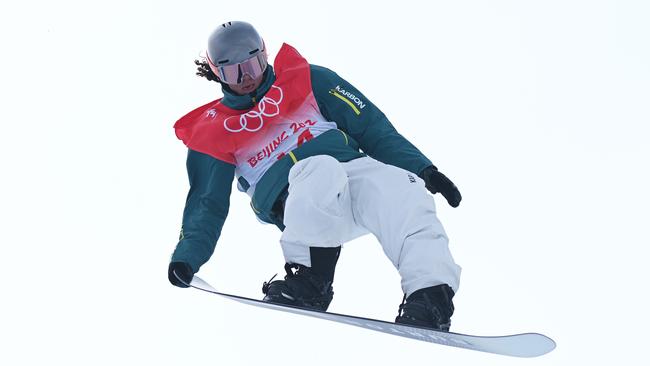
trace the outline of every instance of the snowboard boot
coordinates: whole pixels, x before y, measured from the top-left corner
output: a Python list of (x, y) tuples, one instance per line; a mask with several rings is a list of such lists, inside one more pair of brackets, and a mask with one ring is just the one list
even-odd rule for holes
[(448, 285), (444, 284), (425, 288), (416, 291), (406, 298), (406, 294), (403, 301), (399, 308), (399, 313), (395, 320), (396, 323), (418, 326), (448, 332), (450, 327), (451, 321), (450, 319), (454, 311), (452, 299), (454, 295), (453, 291)]
[(288, 305), (315, 310), (326, 311), (333, 298), (333, 289), (332, 285), (336, 263), (340, 252), (340, 247), (332, 248), (322, 248), (310, 247), (310, 253), (312, 268), (300, 264), (290, 263), (285, 264), (285, 270), (287, 274), (283, 280), (272, 281), (275, 276), (263, 284), (262, 291), (265, 295), (263, 301)]
[[(272, 281), (275, 276), (269, 281), (263, 284), (262, 291), (265, 295), (263, 301), (288, 305), (315, 310), (326, 311), (333, 297), (333, 289), (331, 285), (331, 281), (327, 281), (322, 277), (316, 274), (308, 267), (298, 264), (292, 264), (286, 263), (285, 270), (287, 274), (283, 280)], [(291, 270), (296, 268), (295, 272)]]

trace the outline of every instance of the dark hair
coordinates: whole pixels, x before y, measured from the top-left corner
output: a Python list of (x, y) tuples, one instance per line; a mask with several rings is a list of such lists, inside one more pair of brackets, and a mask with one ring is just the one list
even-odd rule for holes
[(208, 61), (205, 59), (201, 61), (197, 60), (194, 60), (195, 65), (198, 65), (196, 75), (203, 77), (210, 81), (214, 81), (219, 83), (219, 81), (216, 75), (214, 74), (209, 66)]

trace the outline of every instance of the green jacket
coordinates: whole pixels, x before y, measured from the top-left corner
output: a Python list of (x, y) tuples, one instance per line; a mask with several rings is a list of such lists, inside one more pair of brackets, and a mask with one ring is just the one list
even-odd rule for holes
[[(324, 67), (310, 65), (311, 80), (313, 93), (322, 114), (327, 120), (336, 122), (338, 129), (327, 131), (292, 151), (297, 160), (316, 155), (330, 155), (342, 162), (348, 161), (367, 155), (384, 163), (393, 165), (418, 174), (427, 167), (433, 165), (415, 146), (397, 132), (385, 115), (360, 92), (356, 88), (332, 71)], [(180, 239), (170, 261), (188, 263), (195, 273), (212, 255), (228, 213), (232, 183), (235, 176), (235, 165), (220, 160), (210, 156), (190, 149), (187, 158), (187, 168), (190, 186), (183, 215), (183, 221)], [(287, 190), (289, 170), (294, 163), (291, 159), (284, 158), (279, 160), (265, 173), (257, 184), (250, 204), (260, 221), (275, 224), (283, 231), (284, 226), (271, 215), (271, 209), (280, 194)], [(245, 110), (251, 108), (256, 100), (260, 100), (275, 81), (274, 70), (269, 64), (263, 82), (257, 90), (248, 95), (237, 95), (226, 86), (222, 88), (224, 95), (222, 103), (231, 108)], [(246, 187), (246, 181), (239, 181), (240, 186)]]

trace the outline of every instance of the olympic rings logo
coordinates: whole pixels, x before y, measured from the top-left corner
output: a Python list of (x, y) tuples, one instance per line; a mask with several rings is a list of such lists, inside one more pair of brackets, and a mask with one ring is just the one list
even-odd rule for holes
[[(279, 99), (275, 100), (266, 95), (261, 99), (257, 106), (257, 110), (252, 110), (239, 116), (233, 116), (229, 117), (224, 120), (224, 128), (230, 132), (234, 132), (234, 133), (243, 131), (256, 132), (262, 128), (264, 122), (263, 117), (272, 117), (277, 116), (280, 112), (279, 106), (283, 99), (283, 92), (281, 88), (276, 86), (271, 86), (279, 91)], [(239, 120), (239, 124), (237, 127), (235, 120), (237, 117)]]

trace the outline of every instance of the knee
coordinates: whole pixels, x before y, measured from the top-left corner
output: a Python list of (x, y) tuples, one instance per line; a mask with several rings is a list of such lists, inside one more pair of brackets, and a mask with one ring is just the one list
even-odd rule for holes
[(335, 159), (329, 156), (318, 155), (298, 162), (292, 169), (289, 176), (289, 194), (286, 201), (284, 216), (285, 225), (289, 226), (295, 221), (304, 221), (306, 216), (313, 218), (318, 217), (320, 222), (333, 226), (332, 220), (339, 220), (342, 215), (348, 194), (347, 195), (348, 177), (341, 164)]
[(326, 155), (316, 155), (297, 162), (291, 169), (288, 178), (289, 185), (297, 185), (307, 181), (310, 184), (320, 184), (334, 183), (343, 181), (347, 181), (347, 175), (340, 163), (333, 157)]

